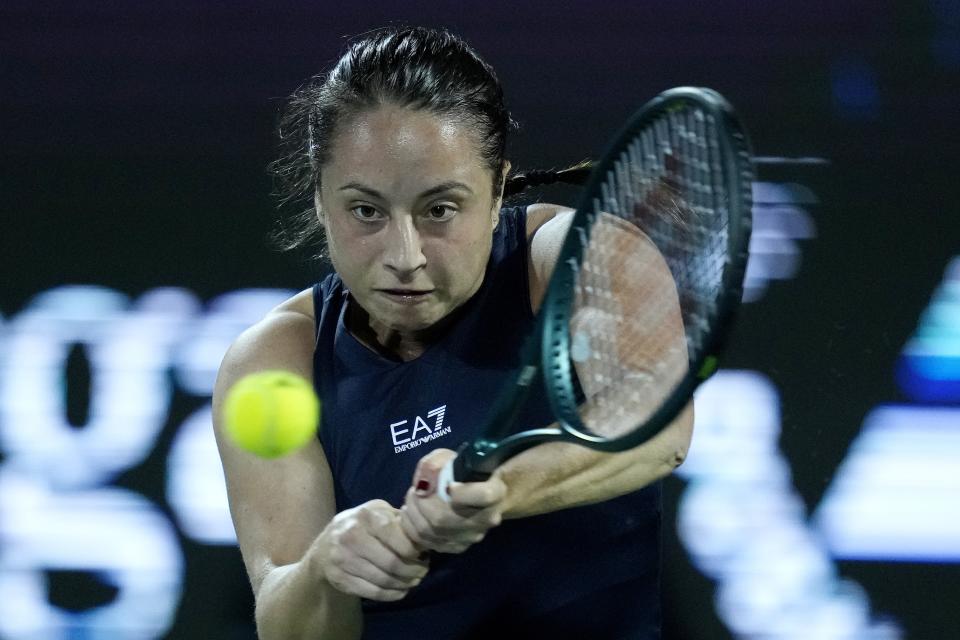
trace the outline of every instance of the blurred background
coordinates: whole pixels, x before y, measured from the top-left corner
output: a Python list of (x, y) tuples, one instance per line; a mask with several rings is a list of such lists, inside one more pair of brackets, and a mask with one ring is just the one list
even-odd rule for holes
[[(274, 128), (283, 96), (336, 61), (349, 37), (392, 22), (448, 27), (468, 39), (498, 71), (520, 129), (509, 154), (517, 168), (555, 167), (593, 156), (633, 110), (662, 89), (680, 85), (708, 85), (725, 94), (741, 113), (762, 161), (754, 188), (756, 225), (744, 307), (723, 368), (697, 396), (697, 428), (689, 460), (665, 485), (665, 639), (960, 638), (960, 179), (960, 4), (957, 0), (652, 2), (229, 2), (101, 3), (4, 1), (0, 6), (0, 577), (0, 638), (253, 638), (252, 598), (227, 515), (222, 475), (210, 430), (210, 393), (219, 361), (232, 338), (291, 292), (308, 287), (326, 272), (308, 256), (277, 253), (266, 240), (278, 217), (265, 167), (274, 154)], [(575, 194), (556, 189), (526, 198), (570, 202)]]

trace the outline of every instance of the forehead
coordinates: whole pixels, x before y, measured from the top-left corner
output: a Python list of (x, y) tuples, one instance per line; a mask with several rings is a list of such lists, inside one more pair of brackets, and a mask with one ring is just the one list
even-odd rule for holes
[(364, 110), (342, 123), (332, 140), (330, 158), (323, 168), (325, 178), (350, 180), (359, 179), (378, 182), (402, 175), (414, 180), (449, 179), (454, 177), (461, 180), (489, 178), (485, 162), (480, 153), (480, 145), (473, 128), (457, 118), (393, 105), (384, 105), (374, 109)]

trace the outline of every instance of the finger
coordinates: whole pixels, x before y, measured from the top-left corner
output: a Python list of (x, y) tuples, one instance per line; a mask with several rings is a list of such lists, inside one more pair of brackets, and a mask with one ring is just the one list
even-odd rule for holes
[(386, 589), (370, 583), (362, 579), (347, 573), (338, 568), (333, 567), (328, 571), (327, 579), (330, 584), (340, 592), (347, 594), (378, 601), (394, 601), (399, 600), (406, 596), (410, 589)]
[(452, 450), (440, 448), (432, 451), (419, 460), (413, 478), (413, 488), (417, 496), (424, 498), (431, 496), (435, 493), (440, 472), (448, 460), (456, 456)]
[(398, 514), (395, 522), (389, 527), (373, 529), (371, 532), (384, 547), (397, 557), (401, 562), (410, 567), (415, 571), (419, 569), (424, 575), (429, 566), (428, 557), (424, 552), (425, 548), (417, 544), (405, 527), (406, 516)]
[[(411, 535), (420, 536), (423, 540), (422, 544), (430, 550), (442, 553), (460, 553), (483, 539), (489, 526), (476, 524), (465, 521), (460, 521), (457, 527), (440, 531), (435, 535), (421, 535), (415, 531)], [(409, 520), (416, 520), (424, 515), (411, 507), (404, 506), (405, 512), (410, 514)], [(428, 526), (426, 523), (420, 526)]]
[(450, 503), (453, 508), (480, 510), (495, 505), (504, 500), (506, 496), (506, 485), (496, 476), (492, 476), (488, 480), (481, 482), (473, 482), (465, 483), (455, 482), (451, 484), (449, 491)]
[(333, 559), (336, 565), (344, 572), (382, 588), (391, 589), (409, 589), (420, 581), (426, 572), (424, 567), (407, 563), (372, 536), (364, 536), (358, 544), (343, 548)]
[(424, 543), (416, 529), (410, 521), (410, 514), (402, 507), (400, 507), (400, 520), (398, 528), (400, 530), (398, 535), (390, 534), (390, 541), (385, 543), (391, 545), (391, 548), (399, 547), (406, 550), (407, 544), (416, 554), (415, 558), (407, 556), (410, 560), (419, 562), (428, 567), (430, 555), (427, 553), (430, 549)]
[[(404, 581), (420, 580), (427, 574), (428, 564), (420, 559), (420, 551), (414, 551), (414, 557), (405, 557), (397, 554), (389, 544), (383, 540), (380, 535), (371, 534), (371, 541), (361, 556), (389, 575)], [(399, 527), (395, 527), (396, 531), (396, 537), (406, 539), (405, 535), (399, 531)]]
[(422, 511), (422, 501), (411, 494), (413, 490), (409, 490), (406, 501), (401, 510), (404, 531), (418, 547), (434, 550), (436, 545), (443, 542), (442, 537)]
[[(342, 574), (352, 580), (354, 588), (359, 588), (364, 584), (376, 589), (387, 591), (408, 591), (419, 584), (419, 580), (411, 581), (399, 580), (383, 572), (376, 567), (357, 558), (353, 558), (346, 564), (339, 567)], [(351, 580), (346, 580), (349, 584)]]
[(486, 509), (459, 506), (443, 501), (437, 496), (426, 499), (417, 498), (413, 490), (408, 490), (404, 511), (417, 531), (417, 537), (430, 543), (432, 548), (449, 541), (462, 542), (476, 542), (478, 533), (482, 534), (492, 526), (499, 524), (500, 518), (500, 502)]
[(420, 562), (423, 550), (417, 547), (413, 540), (405, 534), (402, 524), (405, 518), (401, 510), (391, 507), (370, 514), (374, 524), (368, 528), (370, 533), (397, 555), (407, 561)]
[(424, 549), (409, 535), (404, 525), (405, 521), (409, 527), (409, 518), (401, 514), (398, 518), (397, 523), (388, 529), (380, 530), (376, 532), (378, 539), (398, 556), (408, 562), (423, 564), (423, 553)]
[(485, 532), (490, 529), (500, 525), (502, 521), (502, 505), (498, 503), (492, 506), (482, 509), (471, 507), (464, 508), (456, 507), (455, 510), (462, 518), (462, 522), (461, 527), (466, 530)]
[(476, 539), (467, 540), (457, 539), (451, 539), (437, 545), (435, 551), (440, 553), (451, 554), (458, 554), (463, 552), (470, 548), (474, 544), (484, 537), (482, 534), (473, 534)]
[(400, 508), (401, 513), (400, 526), (405, 536), (410, 540), (412, 545), (421, 549), (426, 548), (422, 539), (414, 524), (411, 521), (411, 517), (408, 509), (405, 505)]
[[(447, 553), (459, 553), (483, 538), (488, 527), (470, 522), (450, 513), (448, 508), (436, 497), (426, 500), (420, 500), (413, 497), (402, 509), (405, 533), (426, 549)], [(428, 506), (438, 501), (446, 512), (443, 518), (436, 518), (436, 523), (428, 514)]]
[[(482, 539), (482, 535), (461, 532), (457, 538), (445, 538), (439, 537), (428, 540), (423, 540), (422, 544), (424, 549), (431, 552), (450, 553), (461, 553), (475, 542), (472, 538)], [(460, 538), (470, 537), (472, 539), (466, 540)], [(428, 554), (424, 553), (425, 557)]]

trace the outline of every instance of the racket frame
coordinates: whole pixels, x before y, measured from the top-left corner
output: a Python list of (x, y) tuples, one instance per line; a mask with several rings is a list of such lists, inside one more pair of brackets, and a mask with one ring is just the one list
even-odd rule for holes
[[(696, 388), (717, 369), (719, 357), (741, 301), (751, 229), (753, 164), (749, 141), (730, 104), (718, 93), (707, 88), (679, 87), (663, 92), (641, 107), (616, 135), (585, 184), (559, 254), (532, 333), (525, 342), (521, 361), (525, 363), (512, 385), (499, 396), (483, 436), (463, 444), (446, 472), (446, 481), (474, 481), (486, 479), (505, 460), (534, 445), (552, 441), (565, 441), (608, 452), (624, 451), (649, 440), (669, 425), (690, 401)], [(612, 166), (640, 131), (665, 113), (691, 103), (715, 120), (719, 157), (716, 161), (728, 169), (722, 177), (728, 195), (729, 219), (727, 258), (712, 330), (687, 371), (656, 411), (641, 426), (619, 437), (609, 438), (589, 433), (576, 410), (578, 397), (571, 364), (569, 327), (577, 273), (595, 219), (593, 203)], [(557, 426), (509, 433), (532, 387), (542, 380)]]

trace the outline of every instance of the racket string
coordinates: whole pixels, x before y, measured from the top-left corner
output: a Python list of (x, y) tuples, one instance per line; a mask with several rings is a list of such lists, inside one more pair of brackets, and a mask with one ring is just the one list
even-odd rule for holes
[(607, 173), (590, 215), (594, 220), (576, 278), (574, 309), (570, 322), (571, 358), (585, 396), (579, 412), (589, 432), (611, 439), (635, 428), (686, 373), (690, 362), (702, 351), (722, 284), (728, 239), (728, 195), (722, 176), (717, 124), (711, 115), (697, 108), (686, 108), (665, 112), (626, 146)]

